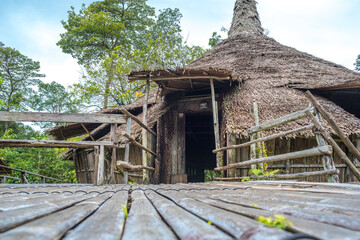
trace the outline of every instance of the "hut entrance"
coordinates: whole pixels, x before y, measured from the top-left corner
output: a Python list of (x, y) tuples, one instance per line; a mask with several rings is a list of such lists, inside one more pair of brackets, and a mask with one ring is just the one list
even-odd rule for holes
[(212, 152), (213, 149), (215, 149), (213, 120), (212, 114), (197, 114), (195, 115), (186, 115), (185, 122), (185, 128), (186, 156), (186, 170), (188, 178), (188, 182), (204, 182), (205, 178), (204, 175), (204, 171), (208, 169), (214, 169), (216, 166), (216, 156)]

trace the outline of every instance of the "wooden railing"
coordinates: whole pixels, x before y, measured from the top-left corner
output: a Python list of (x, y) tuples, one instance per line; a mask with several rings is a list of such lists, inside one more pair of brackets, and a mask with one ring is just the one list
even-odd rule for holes
[(7, 165), (0, 165), (1, 168), (3, 168), (15, 171), (20, 172), (21, 176), (21, 178), (11, 177), (13, 176), (0, 175), (0, 176), (3, 180), (3, 183), (6, 183), (6, 179), (9, 178), (9, 179), (18, 180), (22, 182), (20, 183), (26, 184), (30, 184), (30, 182), (27, 177), (26, 174), (36, 176), (41, 178), (41, 182), (46, 184), (46, 180), (51, 180), (51, 182), (55, 183), (57, 182), (66, 183), (65, 181), (58, 179), (50, 177), (49, 177), (39, 174), (27, 171), (14, 168), (6, 166)]
[[(256, 125), (248, 129), (250, 137), (250, 141), (242, 144), (224, 147), (213, 150), (213, 153), (239, 148), (250, 147), (250, 160), (231, 164), (224, 166), (215, 168), (216, 172), (251, 165), (253, 169), (258, 164), (270, 163), (311, 156), (321, 156), (324, 164), (324, 171), (305, 172), (294, 174), (285, 174), (267, 175), (259, 176), (258, 179), (266, 178), (277, 179), (290, 179), (303, 178), (313, 176), (326, 175), (328, 182), (339, 182), (338, 171), (335, 166), (332, 156), (333, 148), (354, 174), (356, 178), (360, 180), (360, 172), (350, 160), (322, 125), (320, 118), (320, 114), (326, 119), (329, 124), (336, 132), (356, 158), (360, 159), (360, 153), (340, 129), (331, 117), (314, 98), (310, 92), (306, 92), (306, 96), (312, 104), (309, 108), (296, 112), (262, 124), (258, 124), (257, 104), (254, 104), (255, 121)], [(317, 142), (318, 147), (301, 151), (278, 155), (267, 157), (256, 158), (256, 148), (255, 144), (300, 132), (311, 129), (314, 130)], [(313, 124), (292, 130), (260, 138), (260, 132), (293, 121), (306, 117), (311, 120)], [(240, 180), (246, 177), (229, 177), (227, 178), (216, 178), (216, 180)]]

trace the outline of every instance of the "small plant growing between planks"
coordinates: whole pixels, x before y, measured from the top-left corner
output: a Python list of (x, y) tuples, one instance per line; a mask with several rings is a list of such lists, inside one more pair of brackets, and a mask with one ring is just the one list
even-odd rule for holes
[(260, 216), (256, 219), (260, 222), (268, 226), (281, 229), (285, 229), (294, 225), (284, 216), (275, 214), (274, 217), (276, 218)]

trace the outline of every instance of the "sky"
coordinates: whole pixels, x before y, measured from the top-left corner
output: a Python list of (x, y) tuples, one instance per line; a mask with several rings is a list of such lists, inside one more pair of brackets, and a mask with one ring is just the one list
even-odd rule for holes
[[(269, 36), (283, 44), (344, 66), (350, 69), (354, 69), (354, 62), (360, 51), (360, 0), (257, 0), (259, 13), (263, 28), (269, 30)], [(0, 0), (0, 39), (5, 45), (16, 49), (33, 60), (40, 61), (41, 73), (46, 74), (45, 82), (55, 81), (67, 86), (77, 82), (80, 77), (81, 69), (75, 60), (70, 55), (63, 53), (56, 43), (60, 38), (59, 34), (64, 32), (60, 20), (67, 20), (67, 12), (72, 5), (78, 11), (82, 3), (89, 4), (93, 0)], [(157, 10), (167, 8), (179, 8), (183, 16), (181, 23), (184, 37), (190, 45), (199, 45), (203, 47), (208, 47), (208, 40), (214, 31), (219, 32), (222, 27), (230, 28), (235, 0), (148, 0), (148, 4)]]

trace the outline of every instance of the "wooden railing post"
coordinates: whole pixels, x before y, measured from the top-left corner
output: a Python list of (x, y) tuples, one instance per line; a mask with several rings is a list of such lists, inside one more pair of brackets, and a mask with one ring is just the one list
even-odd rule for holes
[[(324, 170), (329, 170), (336, 169), (335, 164), (333, 160), (333, 157), (329, 155), (322, 155), (321, 158), (324, 168)], [(316, 140), (319, 147), (320, 146), (324, 146), (329, 144), (321, 134), (317, 131), (315, 131)], [(330, 175), (326, 175), (327, 179), (328, 182), (339, 183), (340, 181), (338, 175), (334, 174)], [(315, 116), (321, 126), (322, 126), (322, 124), (320, 116), (317, 110), (315, 110)]]
[[(149, 95), (150, 87), (150, 82), (148, 79), (146, 82), (146, 89), (145, 96), (143, 104), (143, 121), (144, 125), (147, 125), (147, 111)], [(144, 127), (142, 130), (142, 144), (146, 149), (147, 147), (147, 131)], [(144, 149), (142, 152), (142, 165), (144, 166), (148, 166), (147, 155), (147, 153)], [(149, 174), (147, 170), (145, 168), (143, 171), (143, 182), (145, 183), (149, 183)]]
[[(215, 92), (213, 80), (211, 77), (210, 79), (211, 94), (212, 100), (213, 117), (214, 131), (215, 139), (215, 143), (216, 149), (220, 148), (219, 124), (218, 113), (218, 104), (215, 98)], [(217, 167), (221, 167), (223, 165), (223, 161), (222, 156), (223, 158), (223, 153), (221, 152), (217, 152), (216, 155), (216, 159)]]
[(97, 172), (98, 170), (97, 177), (97, 185), (101, 185), (104, 184), (104, 169), (105, 153), (104, 145), (100, 145), (99, 157), (98, 166)]
[[(124, 161), (127, 163), (129, 163), (129, 157), (130, 145), (129, 140), (128, 140), (125, 145)], [(130, 135), (131, 133), (131, 118), (129, 117), (127, 117), (126, 126), (126, 133)], [(124, 184), (128, 184), (128, 173), (129, 172), (125, 171), (124, 172), (123, 180)]]
[[(115, 183), (115, 177), (114, 173), (116, 165), (116, 155), (117, 151), (114, 147), (112, 150), (111, 160), (110, 173), (110, 183)], [(110, 135), (110, 141), (112, 142), (116, 142), (117, 140), (116, 134), (117, 124), (111, 124)]]

